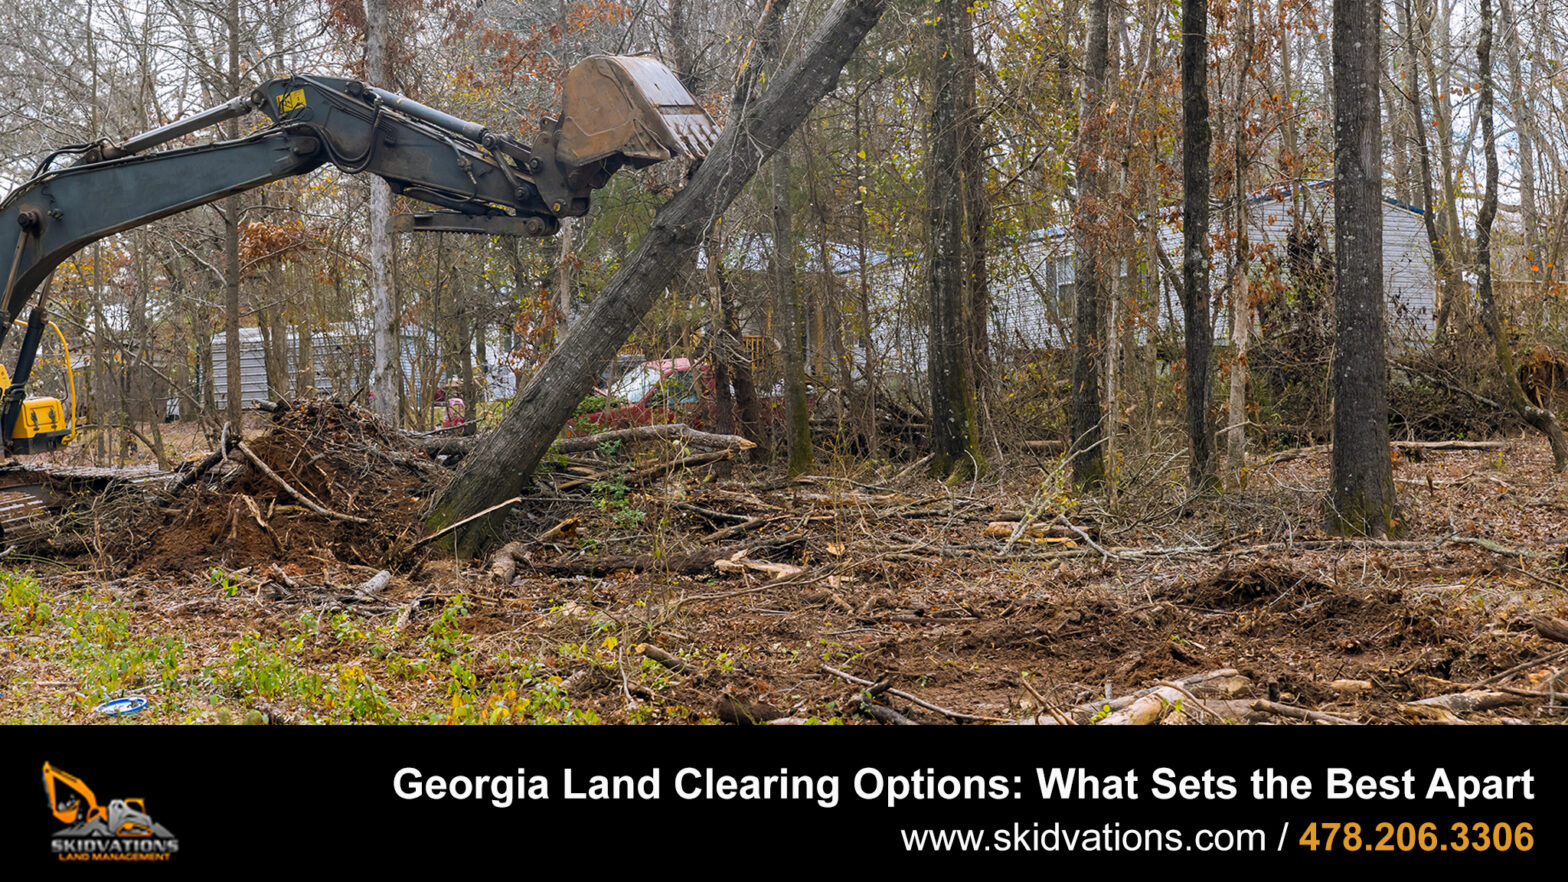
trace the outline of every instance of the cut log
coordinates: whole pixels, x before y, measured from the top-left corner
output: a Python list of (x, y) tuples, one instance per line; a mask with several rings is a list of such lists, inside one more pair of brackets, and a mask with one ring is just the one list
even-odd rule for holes
[(1550, 616), (1535, 616), (1532, 621), (1538, 634), (1547, 639), (1557, 642), (1568, 643), (1568, 622)]
[(684, 424), (677, 423), (638, 427), (604, 432), (581, 437), (558, 439), (551, 444), (550, 452), (562, 454), (596, 450), (603, 444), (610, 443), (632, 444), (656, 440), (682, 440), (693, 446), (715, 449), (751, 449), (757, 447), (755, 443), (741, 436), (710, 433), (694, 429)]
[(194, 484), (207, 472), (226, 458), (232, 448), (229, 423), (225, 423), (222, 429), (218, 447), (197, 462), (190, 469), (183, 471), (170, 486), (170, 493), (177, 493)]
[(375, 599), (379, 593), (387, 587), (393, 575), (388, 570), (381, 570), (370, 579), (362, 583), (354, 589), (356, 595), (364, 599)]
[(646, 644), (639, 644), (634, 651), (676, 673), (687, 673), (692, 668), (688, 661), (656, 647)]
[(521, 553), (527, 544), (522, 539), (507, 544), (497, 551), (492, 558), (490, 570), (493, 579), (499, 584), (505, 586), (510, 585), (516, 576), (517, 569), (521, 560)]
[[(1429, 451), (1460, 450), (1484, 450), (1505, 448), (1507, 441), (1479, 441), (1445, 440), (1443, 441), (1392, 441), (1391, 446), (1397, 449)], [(1331, 452), (1331, 445), (1315, 445), (1307, 447), (1295, 448), (1277, 452), (1263, 459), (1261, 465), (1270, 465), (1320, 453)]]
[(641, 555), (604, 555), (563, 561), (529, 564), (534, 570), (550, 575), (572, 575), (601, 576), (621, 570), (640, 572), (655, 570), (686, 575), (697, 575), (710, 573), (716, 559), (731, 556), (739, 552), (755, 553), (764, 549), (775, 550), (793, 546), (803, 541), (803, 537), (785, 537), (754, 543), (669, 556)]
[(724, 722), (736, 725), (749, 725), (766, 724), (784, 717), (781, 712), (763, 703), (746, 701), (729, 694), (721, 694), (715, 702), (714, 712), (716, 717)]
[(1504, 692), (1475, 690), (1458, 693), (1452, 693), (1418, 700), (1406, 704), (1422, 707), (1435, 707), (1456, 715), (1523, 703), (1532, 699), (1526, 696)]
[(1355, 721), (1311, 710), (1264, 699), (1260, 699), (1252, 703), (1252, 708), (1258, 711), (1280, 716), (1312, 722), (1316, 722), (1340, 725), (1361, 725)]
[[(1225, 668), (1193, 675), (1171, 682), (1200, 699), (1230, 699), (1251, 691), (1253, 687), (1252, 681), (1234, 669)], [(1066, 709), (1064, 713), (1075, 723), (1095, 722), (1112, 713), (1125, 709), (1136, 701), (1150, 694), (1160, 687), (1151, 687), (1118, 698), (1088, 702)], [(1026, 724), (1059, 725), (1058, 721), (1049, 717), (1042, 717), (1035, 721), (1025, 721)]]
[(1182, 692), (1169, 686), (1159, 686), (1135, 700), (1122, 709), (1108, 714), (1099, 721), (1099, 725), (1148, 725), (1157, 723), (1187, 698)]
[(766, 574), (773, 581), (796, 577), (805, 572), (804, 568), (794, 565), (765, 561), (750, 560), (746, 556), (747, 552), (743, 551), (732, 556), (715, 560), (713, 564), (714, 568), (723, 573), (736, 573), (750, 571)]
[(580, 519), (576, 517), (571, 517), (563, 520), (539, 536), (536, 541), (540, 543), (549, 543), (561, 540), (568, 540), (574, 537), (580, 524)]
[[(1075, 535), (1071, 529), (1063, 525), (1036, 522), (1028, 524), (1020, 534), (1020, 539), (1072, 539)], [(987, 525), (983, 533), (988, 536), (1003, 538), (1009, 538), (1018, 527), (1018, 521), (991, 521)]]
[[(637, 486), (678, 470), (709, 464), (729, 457), (733, 454), (733, 450), (721, 450), (678, 459), (629, 473), (619, 478), (618, 482), (627, 487)], [(558, 485), (557, 490), (563, 491), (609, 479), (615, 476), (609, 472), (568, 481)]]

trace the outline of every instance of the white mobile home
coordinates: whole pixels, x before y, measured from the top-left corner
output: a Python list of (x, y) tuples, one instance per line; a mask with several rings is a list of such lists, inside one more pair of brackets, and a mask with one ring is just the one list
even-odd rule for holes
[[(993, 285), (992, 335), (995, 345), (1028, 348), (1061, 346), (1071, 339), (1073, 319), (1074, 241), (1069, 231), (1062, 229), (1034, 233), (1011, 261), (1000, 264)], [(1420, 209), (1385, 197), (1383, 239), (1385, 293), (1388, 299), (1390, 329), (1407, 337), (1429, 337), (1435, 330), (1436, 290), (1431, 251)], [(1279, 187), (1253, 193), (1247, 207), (1248, 232), (1251, 245), (1272, 247), (1281, 263), (1285, 260), (1286, 242), (1293, 229), (1315, 228), (1325, 249), (1331, 252), (1333, 236), (1333, 206), (1331, 182), (1319, 181), (1293, 187)], [(1157, 305), (1161, 328), (1179, 329), (1184, 321), (1177, 289), (1178, 281), (1162, 270), (1161, 296)], [(1180, 267), (1182, 256), (1181, 211), (1169, 210), (1161, 213), (1160, 245), (1173, 267)], [(1228, 338), (1221, 295), (1226, 289), (1225, 258), (1216, 253), (1211, 279), (1216, 301), (1212, 307), (1217, 340)], [(1222, 232), (1224, 219), (1215, 215), (1210, 229)]]
[[(373, 350), (370, 334), (342, 322), (312, 335), (310, 343), (314, 362), (314, 389), (318, 394), (347, 396), (364, 393)], [(287, 396), (291, 389), (271, 390), (266, 369), (265, 345), (259, 328), (240, 328), (240, 347), (242, 403), (246, 405)], [(405, 388), (415, 395), (430, 382), (451, 379), (457, 372), (445, 365), (446, 376), (434, 377), (435, 367), (426, 367), (433, 338), (419, 330), (404, 329), (400, 341), (402, 368)], [(486, 361), (475, 365), (475, 379), (482, 384), (486, 400), (510, 398), (516, 391), (516, 374), (506, 365), (509, 359), (499, 342), (485, 340)], [(219, 333), (212, 338), (211, 363), (217, 408), (226, 407), (227, 371), (225, 336)], [(291, 385), (295, 382), (298, 366), (298, 341), (293, 329), (289, 330), (286, 371)]]

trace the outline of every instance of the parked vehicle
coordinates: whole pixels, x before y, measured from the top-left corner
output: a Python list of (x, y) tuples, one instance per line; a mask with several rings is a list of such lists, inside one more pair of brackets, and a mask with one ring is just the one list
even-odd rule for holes
[(462, 382), (454, 381), (449, 384), (437, 387), (434, 393), (434, 421), (438, 428), (449, 429), (463, 426), (467, 419), (466, 404), (461, 395)]
[(628, 371), (604, 393), (602, 407), (582, 414), (568, 428), (571, 434), (667, 423), (684, 423), (698, 430), (711, 425), (715, 411), (711, 369), (707, 363), (694, 363), (687, 358), (648, 361)]

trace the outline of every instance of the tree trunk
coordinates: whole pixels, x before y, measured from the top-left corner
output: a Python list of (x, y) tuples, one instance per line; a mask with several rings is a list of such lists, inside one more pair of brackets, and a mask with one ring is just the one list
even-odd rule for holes
[(1495, 95), (1492, 73), (1493, 16), (1490, 0), (1480, 0), (1480, 31), (1477, 52), (1480, 87), (1477, 112), (1480, 118), (1485, 154), (1485, 189), (1477, 221), (1477, 291), (1482, 323), (1492, 339), (1499, 368), (1512, 405), (1525, 421), (1548, 438), (1554, 457), (1554, 467), (1557, 472), (1568, 470), (1568, 444), (1553, 412), (1549, 408), (1532, 406), (1517, 377), (1507, 332), (1502, 326), (1495, 304), (1492, 261), (1492, 229), (1497, 213), (1499, 168), (1493, 115)]
[(1230, 371), (1226, 423), (1226, 453), (1225, 484), (1239, 490), (1243, 484), (1248, 421), (1246, 411), (1247, 358), (1253, 310), (1250, 287), (1250, 251), (1248, 219), (1246, 141), (1248, 105), (1246, 87), (1253, 49), (1252, 12), (1244, 6), (1239, 12), (1242, 17), (1240, 53), (1244, 60), (1238, 65), (1236, 90), (1233, 102), (1235, 107), (1233, 200), (1235, 240), (1235, 259), (1231, 301), (1231, 341), (1233, 354)]
[(1519, 22), (1512, 0), (1500, 0), (1500, 10), (1503, 14), (1504, 32), (1507, 36), (1505, 49), (1511, 89), (1508, 99), (1516, 133), (1519, 168), (1520, 207), (1527, 250), (1525, 261), (1529, 278), (1540, 280), (1546, 279), (1547, 260), (1541, 234), (1541, 222), (1536, 178), (1535, 157), (1537, 134), (1533, 105), (1523, 77), (1520, 46)]
[[(236, 437), (242, 436), (242, 392), (239, 323), (240, 303), (239, 217), (242, 205), (240, 195), (225, 198), (222, 214), (223, 222), (225, 340), (226, 346), (226, 413)], [(239, 15), (238, 0), (228, 0), (229, 31), (228, 60), (228, 84), (231, 95), (239, 95)], [(239, 122), (232, 120), (226, 123), (227, 136), (231, 139), (239, 137)]]
[[(734, 405), (739, 411), (741, 434), (758, 445), (752, 452), (754, 461), (766, 461), (769, 457), (762, 431), (761, 404), (756, 392), (753, 365), (748, 353), (742, 348), (739, 321), (724, 266), (715, 223), (705, 241), (711, 288), (717, 313), (715, 345), (720, 349), (734, 395)], [(720, 397), (721, 419), (725, 405)], [(716, 363), (716, 384), (718, 379)]]
[[(1423, 4), (1417, 8), (1423, 33), (1427, 35), (1427, 48), (1420, 55), (1427, 63), (1427, 99), (1431, 107), (1435, 131), (1434, 144), (1443, 147), (1437, 151), (1440, 177), (1438, 192), (1441, 200), (1432, 208), (1437, 224), (1437, 236), (1446, 246), (1457, 281), (1459, 265), (1465, 260), (1464, 252), (1463, 229), (1458, 217), (1458, 191), (1451, 147), (1454, 143), (1453, 117), (1449, 99), (1451, 86), (1446, 73), (1440, 78), (1436, 59), (1449, 56), (1447, 16), (1437, 16), (1433, 8)], [(1446, 293), (1446, 298), (1438, 306), (1438, 327), (1443, 330), (1455, 323), (1462, 325), (1467, 319), (1462, 282)], [(1442, 35), (1441, 46), (1434, 32), (1434, 28)]]
[(312, 392), (316, 384), (314, 342), (312, 329), (307, 317), (295, 326), (295, 334), (297, 342), (294, 385), (296, 397), (304, 397)]
[(476, 297), (475, 292), (470, 287), (475, 276), (470, 273), (458, 277), (464, 280), (456, 289), (456, 327), (461, 357), (461, 369), (463, 406), (460, 417), (465, 424), (460, 434), (473, 436), (476, 432), (478, 386), (475, 381), (473, 338), (473, 322), (470, 312)]
[(1210, 130), (1207, 88), (1207, 0), (1196, 0), (1182, 7), (1182, 55), (1181, 72), (1183, 119), (1183, 171), (1184, 191), (1183, 224), (1184, 247), (1182, 277), (1186, 371), (1186, 418), (1190, 443), (1189, 484), (1194, 493), (1208, 490), (1213, 481), (1213, 442), (1208, 415), (1212, 334), (1209, 313), (1210, 289), (1209, 207), (1210, 189)]
[(1335, 0), (1333, 10), (1335, 176), (1334, 191), (1335, 239), (1335, 343), (1331, 371), (1333, 398), (1333, 444), (1329, 491), (1326, 508), (1326, 528), (1331, 534), (1381, 536), (1397, 532), (1399, 521), (1393, 481), (1387, 417), (1382, 232), (1383, 224), (1380, 118), (1380, 6), (1371, 0)]
[(965, 233), (964, 276), (969, 345), (969, 363), (977, 413), (978, 433), (975, 446), (979, 447), (979, 437), (995, 439), (996, 431), (992, 416), (994, 374), (989, 345), (989, 322), (990, 308), (987, 239), (990, 200), (987, 188), (988, 161), (982, 129), (982, 115), (978, 102), (978, 62), (975, 45), (978, 39), (971, 5), (960, 3), (960, 30), (956, 33), (962, 107), (960, 133)]
[(805, 376), (805, 327), (801, 291), (796, 278), (794, 256), (794, 240), (791, 207), (791, 168), (789, 148), (785, 143), (772, 158), (772, 224), (773, 250), (771, 254), (775, 305), (783, 320), (782, 350), (785, 374), (785, 436), (789, 473), (792, 477), (811, 470), (813, 461)]
[(1076, 172), (1079, 184), (1078, 254), (1075, 272), (1075, 306), (1073, 371), (1071, 387), (1071, 423), (1074, 483), (1083, 490), (1101, 487), (1105, 478), (1104, 438), (1105, 432), (1100, 387), (1102, 341), (1100, 316), (1104, 307), (1105, 237), (1101, 185), (1100, 154), (1104, 129), (1101, 108), (1108, 57), (1108, 0), (1090, 0), (1083, 97), (1079, 127), (1080, 153)]
[(971, 361), (974, 343), (966, 319), (966, 267), (964, 262), (965, 198), (962, 170), (963, 146), (960, 134), (964, 105), (958, 60), (961, 40), (967, 40), (959, 0), (939, 0), (937, 7), (937, 39), (934, 43), (926, 159), (926, 284), (930, 314), (928, 359), (932, 406), (932, 473), (940, 478), (973, 474), (980, 465), (975, 399)]
[[(1247, 355), (1252, 319), (1252, 310), (1248, 258), (1248, 243), (1244, 216), (1240, 222), (1237, 246), (1237, 264), (1232, 296), (1231, 338), (1233, 354), (1229, 384), (1227, 408), (1227, 448), (1226, 481), (1231, 488), (1240, 489), (1243, 485), (1245, 460), (1247, 419), (1246, 410)], [(1242, 208), (1237, 212), (1244, 215), (1246, 209)]]
[[(536, 464), (583, 397), (591, 390), (598, 368), (609, 361), (676, 274), (691, 266), (697, 248), (714, 219), (726, 209), (767, 159), (785, 143), (815, 104), (836, 85), (841, 70), (882, 15), (887, 0), (839, 0), (807, 42), (801, 56), (775, 75), (762, 98), (745, 102), (688, 184), (660, 211), (640, 244), (519, 394), (498, 428), (483, 436), (476, 452), (465, 459), (451, 483), (433, 502), (426, 523), (438, 530), (521, 493), (529, 484)], [(496, 535), (501, 516), (491, 515), (454, 532), (458, 553), (471, 557)]]
[[(369, 386), (374, 397), (373, 408), (376, 414), (395, 425), (400, 422), (401, 362), (399, 355), (397, 311), (390, 272), (392, 242), (390, 224), (392, 205), (390, 187), (381, 177), (371, 175), (369, 183), (369, 283), (372, 306), (372, 368)], [(364, 0), (366, 36), (365, 77), (371, 85), (390, 88), (386, 41), (389, 27), (386, 0)]]
[[(1440, 341), (1445, 337), (1453, 299), (1463, 290), (1463, 283), (1455, 269), (1450, 244), (1439, 228), (1439, 218), (1435, 211), (1432, 181), (1431, 154), (1420, 94), (1418, 48), (1412, 48), (1409, 64), (1407, 94), (1410, 105), (1419, 166), (1420, 189), (1423, 207), (1423, 220), (1436, 270), (1438, 286), (1438, 303), (1434, 321), (1434, 333)], [(1407, 40), (1415, 41), (1417, 32), (1416, 20), (1409, 0), (1404, 0), (1403, 10)], [(1422, 27), (1421, 32), (1429, 52), (1430, 29)]]

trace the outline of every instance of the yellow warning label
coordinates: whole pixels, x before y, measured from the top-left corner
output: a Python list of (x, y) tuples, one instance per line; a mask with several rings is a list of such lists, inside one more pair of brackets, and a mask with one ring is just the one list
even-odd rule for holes
[(280, 97), (278, 102), (279, 112), (284, 114), (289, 113), (299, 108), (306, 106), (306, 98), (305, 91), (301, 88), (285, 94)]

